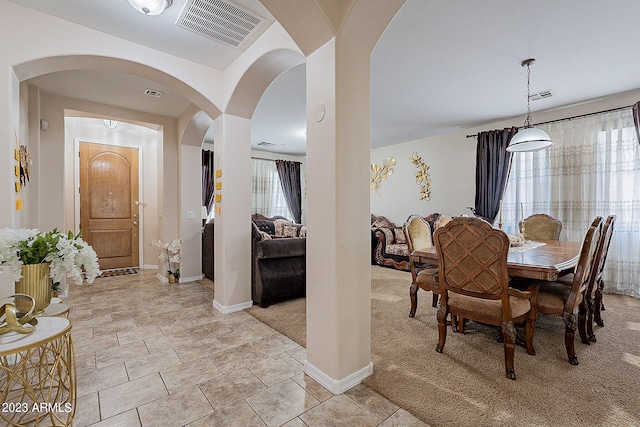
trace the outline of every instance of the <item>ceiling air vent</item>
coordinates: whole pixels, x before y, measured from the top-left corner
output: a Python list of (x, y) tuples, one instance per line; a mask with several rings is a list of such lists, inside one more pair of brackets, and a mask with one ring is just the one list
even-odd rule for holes
[(150, 89), (145, 89), (144, 92), (144, 94), (150, 96), (159, 98), (162, 97), (163, 93), (163, 92)]
[(529, 99), (532, 101), (540, 100), (541, 99), (545, 99), (554, 96), (551, 90), (545, 90), (536, 93), (530, 94)]
[(245, 9), (224, 0), (190, 0), (186, 5), (177, 21), (177, 25), (198, 34), (234, 47), (240, 46), (265, 19)]

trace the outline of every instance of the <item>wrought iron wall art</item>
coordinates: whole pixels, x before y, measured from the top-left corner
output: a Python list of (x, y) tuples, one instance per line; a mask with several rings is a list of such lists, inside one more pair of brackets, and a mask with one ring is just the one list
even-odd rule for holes
[(429, 166), (425, 164), (417, 152), (414, 152), (410, 158), (411, 162), (416, 166), (417, 170), (415, 173), (416, 181), (419, 187), (420, 191), (420, 200), (431, 200), (431, 193), (430, 188), (431, 180), (430, 176), (428, 172)]
[(378, 192), (381, 182), (387, 179), (387, 177), (393, 174), (394, 170), (393, 168), (396, 164), (396, 159), (393, 157), (389, 157), (384, 160), (382, 165), (378, 165), (374, 163), (371, 164), (371, 181), (370, 186), (371, 190)]

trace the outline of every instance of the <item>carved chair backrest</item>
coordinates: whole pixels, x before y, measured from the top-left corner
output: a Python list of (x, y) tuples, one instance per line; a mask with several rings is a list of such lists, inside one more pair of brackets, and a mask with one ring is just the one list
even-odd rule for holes
[(509, 304), (508, 295), (508, 280), (507, 257), (510, 244), (508, 236), (501, 230), (495, 229), (485, 220), (473, 217), (455, 217), (447, 224), (434, 232), (434, 240), (439, 260), (439, 280), (446, 290), (469, 296), (487, 299), (503, 299), (503, 310)]
[(616, 215), (609, 215), (603, 225), (601, 238), (600, 238), (593, 261), (592, 269), (587, 291), (587, 296), (593, 296), (598, 287), (598, 285), (601, 280), (613, 232), (616, 219)]
[(574, 274), (570, 292), (565, 305), (565, 311), (571, 312), (577, 306), (578, 295), (586, 291), (591, 277), (591, 273), (599, 241), (600, 241), (602, 230), (602, 217), (596, 217), (587, 231), (583, 239), (578, 262), (574, 270)]

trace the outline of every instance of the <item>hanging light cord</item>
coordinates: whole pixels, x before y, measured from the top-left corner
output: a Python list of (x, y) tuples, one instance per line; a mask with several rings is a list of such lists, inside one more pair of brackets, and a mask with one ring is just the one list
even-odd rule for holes
[(530, 103), (530, 66), (532, 62), (533, 64), (534, 59), (530, 59), (523, 61), (521, 65), (527, 67), (527, 115), (524, 124), (524, 128), (528, 128), (532, 127), (532, 121)]

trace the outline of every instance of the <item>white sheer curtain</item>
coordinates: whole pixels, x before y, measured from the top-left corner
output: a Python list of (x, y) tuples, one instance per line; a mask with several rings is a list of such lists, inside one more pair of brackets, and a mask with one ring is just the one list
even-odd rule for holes
[(640, 152), (630, 108), (546, 125), (546, 130), (556, 144), (547, 150), (525, 153), (514, 153), (509, 179), (503, 201), (503, 230), (514, 233), (517, 220), (534, 213), (546, 213), (562, 221), (563, 225), (561, 240), (580, 241), (595, 216), (605, 217), (615, 213), (617, 219), (604, 273), (605, 291), (640, 297)]
[(251, 158), (251, 165), (252, 181), (251, 190), (251, 213), (259, 213), (268, 217), (272, 217), (278, 215), (291, 219), (292, 218), (286, 201), (282, 189), (278, 172), (276, 166), (275, 161), (270, 160)]

